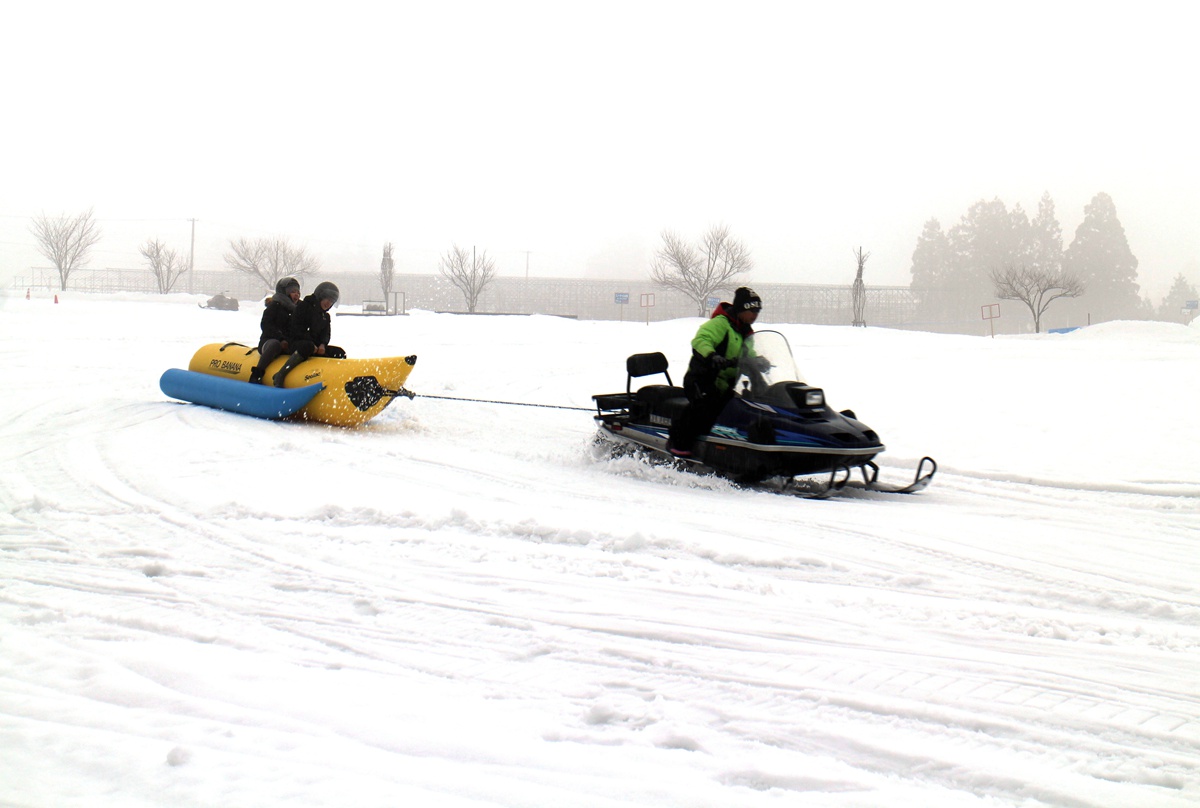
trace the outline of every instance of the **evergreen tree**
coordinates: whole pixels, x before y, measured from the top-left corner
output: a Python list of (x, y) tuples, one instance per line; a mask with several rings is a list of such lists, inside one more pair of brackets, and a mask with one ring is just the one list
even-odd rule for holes
[[(1041, 198), (1036, 216), (1031, 221), (1019, 203), (1009, 210), (999, 198), (977, 201), (947, 234), (935, 218), (926, 222), (913, 255), (911, 288), (915, 294), (917, 303), (916, 318), (924, 324), (952, 324), (955, 331), (975, 322), (981, 306), (996, 302), (996, 273), (1027, 270), (1040, 278), (1056, 278), (1063, 274), (1062, 229), (1056, 217), (1054, 202), (1047, 191)], [(1024, 317), (1024, 310), (1012, 310), (1013, 316)]]
[(991, 273), (1009, 266), (1019, 265), (1022, 259), (1021, 248), (1029, 229), (1028, 219), (1018, 204), (1011, 213), (1002, 201), (997, 198), (990, 201), (981, 200), (970, 207), (960, 222), (951, 229), (948, 235), (951, 254), (951, 268), (949, 280), (950, 300), (960, 320), (967, 318), (973, 319), (981, 306), (996, 301)]
[(1024, 264), (1035, 270), (1053, 273), (1062, 268), (1063, 261), (1062, 230), (1055, 214), (1055, 204), (1047, 191), (1040, 200), (1037, 214), (1030, 224), (1027, 248), (1023, 250), (1026, 260)]
[(1188, 301), (1200, 300), (1200, 296), (1195, 285), (1189, 282), (1182, 273), (1176, 276), (1172, 286), (1158, 309), (1157, 314), (1158, 319), (1174, 322), (1184, 321), (1188, 322), (1193, 318), (1200, 314), (1198, 310), (1189, 310), (1185, 313), (1184, 307)]
[(935, 217), (925, 223), (912, 257), (910, 286), (916, 297), (916, 309), (914, 316), (917, 322), (930, 326), (945, 319), (950, 314), (942, 309), (942, 297), (934, 291), (950, 287), (951, 255), (949, 240)]
[(1078, 315), (1080, 306), (1092, 322), (1126, 318), (1137, 318), (1144, 313), (1143, 303), (1139, 295), (1139, 286), (1136, 280), (1138, 263), (1130, 248), (1123, 228), (1118, 219), (1113, 201), (1107, 193), (1098, 193), (1084, 209), (1084, 219), (1076, 230), (1075, 237), (1064, 254), (1064, 264), (1068, 270), (1083, 280), (1087, 287), (1085, 295), (1074, 308)]
[(950, 270), (950, 248), (948, 239), (936, 217), (926, 221), (913, 254), (910, 272), (912, 277), (911, 286), (918, 289), (925, 288), (936, 288), (947, 284)]

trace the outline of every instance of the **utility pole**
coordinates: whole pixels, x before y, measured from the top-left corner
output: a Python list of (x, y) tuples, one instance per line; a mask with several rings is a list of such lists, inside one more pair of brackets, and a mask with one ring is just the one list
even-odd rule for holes
[(194, 252), (195, 228), (196, 218), (190, 219), (191, 225), (191, 243), (189, 261), (189, 280), (188, 289), (189, 293), (194, 293)]
[(526, 262), (525, 281), (522, 288), (522, 307), (526, 313), (532, 314), (529, 291), (529, 261), (530, 251), (526, 251)]

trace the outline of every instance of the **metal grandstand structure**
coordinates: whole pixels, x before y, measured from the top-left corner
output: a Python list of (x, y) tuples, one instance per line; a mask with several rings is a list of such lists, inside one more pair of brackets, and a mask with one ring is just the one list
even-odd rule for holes
[[(499, 277), (484, 293), (476, 314), (540, 314), (596, 320), (657, 321), (698, 316), (695, 304), (677, 291), (655, 285), (649, 278), (619, 280), (597, 279)], [(382, 313), (403, 313), (415, 309), (449, 312), (465, 312), (462, 294), (438, 274), (396, 274), (393, 299), (385, 302), (375, 274), (324, 271), (318, 278), (305, 279), (302, 286), (309, 288), (319, 280), (329, 280), (339, 285), (343, 310), (360, 309)], [(749, 279), (766, 303), (763, 322), (851, 325), (855, 319), (853, 284), (837, 285), (762, 283)], [(941, 293), (903, 286), (866, 286), (863, 315), (871, 326), (923, 330), (977, 332), (976, 322), (933, 322), (920, 316)], [(220, 293), (246, 301), (264, 298), (269, 292), (256, 277), (230, 270), (198, 271), (192, 277), (182, 276), (172, 292), (210, 296)], [(155, 277), (146, 269), (109, 268), (105, 269), (77, 269), (70, 277), (68, 288), (72, 291), (96, 293), (138, 292), (158, 295)], [(32, 268), (28, 276), (14, 278), (13, 288), (59, 289), (58, 273), (52, 268)], [(724, 299), (730, 299), (732, 290), (727, 290)]]

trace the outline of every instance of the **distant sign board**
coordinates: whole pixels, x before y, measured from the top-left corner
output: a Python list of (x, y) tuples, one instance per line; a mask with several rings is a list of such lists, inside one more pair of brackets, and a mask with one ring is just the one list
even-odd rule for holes
[(624, 293), (615, 293), (614, 298), (615, 304), (621, 305), (625, 305), (629, 303), (630, 296), (628, 292)]
[(715, 309), (720, 301), (718, 297), (708, 297), (706, 300), (706, 307), (709, 309)]
[(1191, 310), (1195, 310), (1200, 309), (1200, 300), (1189, 300), (1185, 302), (1185, 308)]
[(650, 310), (655, 304), (654, 293), (643, 293), (640, 295), (641, 307), (645, 310), (646, 316), (646, 324), (649, 325), (650, 321)]
[(991, 335), (994, 340), (995, 326), (993, 320), (1000, 318), (1000, 307), (998, 303), (994, 303), (981, 306), (981, 313), (983, 321), (988, 321), (991, 327)]

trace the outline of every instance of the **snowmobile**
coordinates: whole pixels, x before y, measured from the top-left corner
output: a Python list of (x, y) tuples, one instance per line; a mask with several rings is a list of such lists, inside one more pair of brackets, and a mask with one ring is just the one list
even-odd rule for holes
[[(679, 458), (666, 450), (670, 426), (688, 404), (684, 388), (673, 385), (663, 353), (634, 354), (626, 360), (627, 379), (626, 392), (594, 395), (599, 444), (616, 454), (630, 453), (724, 476), (738, 483), (809, 496), (825, 496), (851, 488), (897, 493), (912, 493), (927, 487), (936, 472), (936, 462), (928, 456), (921, 459), (911, 484), (893, 485), (880, 482), (874, 458), (886, 449), (878, 435), (850, 410), (835, 411), (828, 406), (823, 389), (808, 384), (797, 370), (787, 339), (779, 332), (766, 330), (753, 333), (744, 346), (733, 396), (710, 431), (691, 447), (691, 457)], [(634, 389), (634, 380), (658, 374), (665, 376), (666, 384), (647, 384)], [(861, 481), (851, 470), (860, 469)]]
[(239, 311), (239, 304), (237, 299), (226, 295), (221, 292), (211, 298), (204, 304), (198, 304), (201, 308), (231, 311)]

